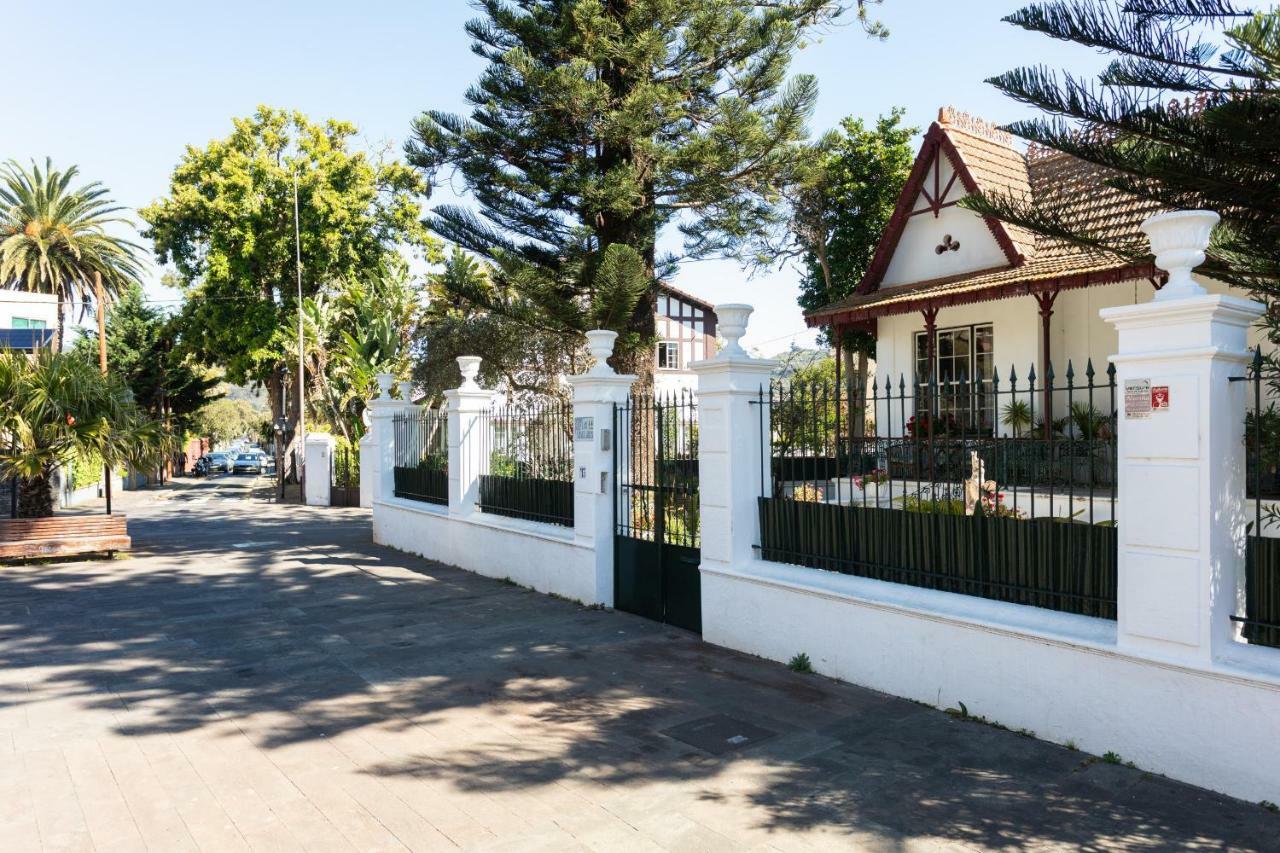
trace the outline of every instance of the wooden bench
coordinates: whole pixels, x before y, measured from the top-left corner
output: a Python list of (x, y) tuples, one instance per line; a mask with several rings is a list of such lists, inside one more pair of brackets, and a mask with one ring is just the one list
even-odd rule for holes
[(131, 548), (131, 539), (127, 533), (126, 516), (122, 514), (95, 514), (56, 516), (44, 518), (0, 520), (0, 559), (17, 559), (70, 556), (89, 553), (111, 553)]

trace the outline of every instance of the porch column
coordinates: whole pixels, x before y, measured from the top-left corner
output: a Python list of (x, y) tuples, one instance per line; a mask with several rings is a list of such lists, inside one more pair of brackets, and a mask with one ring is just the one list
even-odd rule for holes
[(469, 516), (478, 510), (480, 476), (488, 472), (488, 462), (484, 432), (488, 425), (481, 416), (492, 408), (495, 392), (481, 388), (476, 380), (482, 359), (476, 356), (459, 356), (457, 360), (463, 381), (458, 388), (445, 392), (448, 426), (448, 486), (449, 514), (456, 517)]
[(1042, 387), (1042, 413), (1044, 438), (1049, 441), (1052, 431), (1052, 401), (1051, 340), (1051, 323), (1054, 305), (1059, 292), (1059, 288), (1034, 294), (1041, 323)]
[(1155, 216), (1143, 223), (1159, 265), (1170, 272), (1170, 281), (1150, 303), (1104, 309), (1099, 314), (1118, 329), (1119, 352), (1114, 358), (1121, 410), (1118, 414), (1118, 531), (1119, 535), (1118, 640), (1120, 647), (1152, 657), (1202, 665), (1242, 649), (1233, 643), (1237, 631), (1229, 616), (1238, 612), (1246, 539), (1245, 450), (1242, 438), (1247, 382), (1228, 382), (1230, 376), (1243, 375), (1249, 359), (1245, 331), (1264, 312), (1260, 304), (1232, 296), (1206, 294), (1191, 278), (1191, 270), (1202, 262), (1217, 215), (1206, 211), (1186, 211)]
[(390, 395), (394, 377), (390, 374), (378, 374), (376, 378), (379, 386), (379, 396), (368, 401), (366, 406), (370, 421), (369, 432), (361, 443), (361, 504), (365, 505), (367, 482), (368, 494), (368, 506), (393, 496), (394, 488), (395, 443), (393, 417), (404, 409), (401, 401), (391, 399)]
[(594, 366), (585, 373), (567, 379), (573, 390), (574, 446), (574, 533), (576, 543), (592, 549), (596, 596), (593, 602), (612, 607), (614, 602), (613, 502), (615, 498), (615, 443), (627, 438), (615, 435), (614, 407), (625, 402), (636, 376), (617, 374), (607, 363), (617, 337), (614, 331), (596, 330), (587, 333), (588, 348), (595, 360)]
[[(767, 391), (770, 377), (779, 362), (752, 358), (739, 345), (753, 307), (745, 304), (716, 305), (720, 332), (727, 344), (713, 359), (693, 363), (690, 368), (698, 378), (700, 523), (702, 567), (742, 571), (755, 557), (752, 547), (759, 543), (758, 496), (762, 495), (762, 476), (767, 481), (770, 468), (767, 443), (763, 438), (769, 413), (760, 410), (761, 389)], [(704, 626), (707, 601), (704, 595)]]

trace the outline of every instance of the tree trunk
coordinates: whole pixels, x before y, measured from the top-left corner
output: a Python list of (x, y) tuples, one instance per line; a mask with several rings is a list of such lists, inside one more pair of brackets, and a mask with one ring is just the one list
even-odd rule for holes
[(60, 291), (57, 297), (57, 318), (56, 335), (55, 352), (63, 352), (65, 329), (65, 313), (64, 296)]
[(18, 482), (18, 510), (20, 518), (38, 518), (49, 517), (54, 514), (53, 483), (53, 469), (47, 466), (37, 478), (21, 478)]

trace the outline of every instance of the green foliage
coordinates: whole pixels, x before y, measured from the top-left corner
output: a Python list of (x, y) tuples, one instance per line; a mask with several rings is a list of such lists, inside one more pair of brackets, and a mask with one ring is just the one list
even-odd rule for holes
[[(818, 92), (813, 77), (787, 78), (790, 55), (813, 29), (837, 19), (843, 8), (826, 0), (786, 0), (765, 4), (741, 0), (623, 0), (616, 2), (547, 0), (478, 0), (484, 17), (467, 24), (474, 51), (490, 63), (466, 97), (473, 108), (468, 118), (431, 110), (415, 121), (408, 159), (433, 179), (448, 167), (461, 176), (481, 210), (446, 205), (435, 208), (428, 223), (439, 235), (492, 262), (493, 288), (466, 291), (467, 304), (529, 330), (575, 337), (602, 321), (620, 333), (618, 348), (625, 363), (649, 377), (656, 279), (671, 272), (674, 259), (657, 257), (657, 235), (664, 226), (676, 223), (684, 235), (684, 251), (693, 258), (731, 252), (777, 222), (781, 181)], [(855, 0), (864, 26), (879, 37), (884, 30), (866, 20), (863, 0)]]
[(1070, 405), (1069, 421), (1074, 431), (1074, 438), (1088, 440), (1099, 440), (1107, 438), (1114, 434), (1112, 417), (1105, 415), (1093, 405), (1077, 401)]
[(119, 377), (101, 375), (96, 366), (75, 355), (43, 351), (33, 358), (18, 352), (0, 352), (0, 434), (7, 438), (0, 442), (0, 478), (18, 477), (23, 514), (29, 517), (53, 514), (48, 485), (53, 470), (90, 453), (114, 467), (125, 463), (141, 467), (156, 461), (176, 444), (161, 422), (148, 416), (133, 400), (126, 385)]
[(788, 387), (773, 399), (770, 408), (770, 416), (773, 432), (773, 453), (782, 456), (797, 452), (820, 455), (835, 453), (837, 417), (847, 423), (848, 405), (842, 400), (838, 403), (835, 394), (835, 359), (827, 357), (797, 368), (790, 376)]
[(43, 169), (33, 162), (29, 170), (10, 160), (0, 172), (0, 286), (56, 295), (59, 301), (57, 347), (62, 347), (65, 320), (64, 303), (95, 300), (95, 273), (101, 276), (105, 297), (111, 299), (139, 281), (139, 246), (107, 232), (127, 222), (98, 181), (71, 189), (71, 182), (78, 176), (78, 166), (59, 172), (48, 158)]
[(800, 652), (793, 656), (787, 664), (788, 668), (794, 672), (801, 673), (813, 673), (813, 668), (809, 656), (805, 652)]
[[(1008, 129), (1023, 138), (1070, 154), (1110, 172), (1109, 185), (1148, 209), (1208, 208), (1223, 215), (1202, 273), (1249, 289), (1270, 305), (1280, 291), (1280, 199), (1272, 190), (1280, 181), (1274, 142), (1280, 131), (1280, 11), (1243, 12), (1226, 0), (1181, 0), (1175, 3), (1104, 3), (1093, 0), (1060, 0), (1030, 4), (1004, 19), (1016, 26), (1110, 55), (1111, 61), (1096, 81), (1042, 67), (1018, 68), (989, 81), (1014, 99), (1041, 109), (1047, 117), (1017, 122)], [(1139, 235), (1082, 232), (1056, 214), (1025, 199), (999, 196), (966, 200), (971, 207), (1079, 246), (1104, 248), (1136, 260), (1150, 258), (1149, 248)], [(1272, 310), (1265, 321), (1275, 336), (1278, 315)]]
[[(135, 284), (127, 287), (111, 307), (107, 316), (106, 333), (109, 371), (128, 385), (136, 403), (156, 418), (167, 419), (175, 435), (182, 435), (194, 427), (199, 410), (217, 396), (212, 393), (218, 382), (208, 371), (199, 368), (185, 355), (181, 346), (181, 324), (145, 302), (141, 287)], [(85, 334), (76, 340), (73, 350), (77, 355), (96, 367), (98, 363), (98, 344), (96, 335)]]
[(100, 455), (92, 450), (86, 450), (77, 456), (72, 462), (71, 485), (73, 489), (81, 489), (99, 483), (102, 479), (104, 471), (104, 464)]
[(261, 432), (262, 422), (269, 419), (265, 411), (246, 400), (233, 400), (224, 398), (213, 401), (200, 410), (193, 426), (194, 431), (201, 435), (210, 437), (215, 444), (222, 444), (241, 437), (257, 437)]
[(1024, 430), (1032, 424), (1032, 414), (1028, 401), (1012, 400), (1002, 408), (1001, 416), (1001, 423), (1010, 428), (1013, 433), (1014, 437), (1020, 437)]
[(275, 412), (279, 410), (282, 381), (280, 372), (288, 351), (282, 329), (296, 324), (298, 311), (294, 227), (294, 177), (298, 185), (303, 295), (315, 297), (326, 283), (375, 277), (402, 243), (431, 255), (434, 245), (421, 225), (418, 198), (426, 188), (416, 174), (404, 164), (377, 161), (350, 148), (358, 129), (337, 119), (315, 124), (299, 113), (260, 106), (252, 117), (233, 120), (233, 133), (202, 148), (189, 147), (172, 174), (169, 195), (141, 211), (160, 262), (173, 264), (187, 300), (182, 313), (184, 347), (204, 363), (223, 366), (230, 381), (238, 384), (266, 382)]

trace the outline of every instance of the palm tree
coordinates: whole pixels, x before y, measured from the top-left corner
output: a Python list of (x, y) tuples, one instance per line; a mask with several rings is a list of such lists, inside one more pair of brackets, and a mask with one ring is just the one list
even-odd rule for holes
[(101, 275), (105, 299), (113, 298), (140, 278), (139, 245), (107, 233), (110, 227), (132, 223), (117, 214), (123, 209), (107, 197), (107, 189), (97, 181), (71, 189), (71, 184), (78, 174), (77, 166), (58, 172), (47, 158), (43, 170), (33, 162), (29, 170), (10, 160), (0, 171), (0, 287), (52, 294), (58, 297), (57, 349), (62, 349), (65, 326), (64, 310), (67, 302), (86, 303), (95, 298), (95, 275)]
[(101, 375), (94, 363), (75, 353), (56, 353), (45, 350), (33, 357), (21, 352), (0, 352), (0, 478), (17, 480), (20, 513), (24, 518), (53, 515), (52, 480), (56, 467), (86, 456), (97, 455), (113, 470), (125, 463), (141, 468), (160, 459), (171, 448), (173, 441), (161, 422), (141, 412), (124, 382), (117, 377)]

